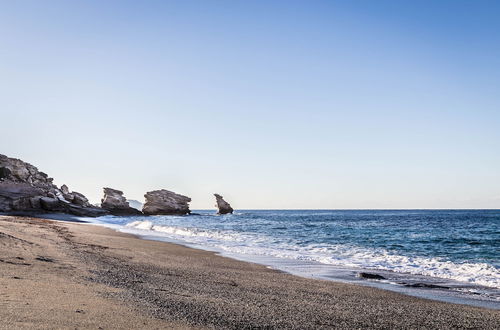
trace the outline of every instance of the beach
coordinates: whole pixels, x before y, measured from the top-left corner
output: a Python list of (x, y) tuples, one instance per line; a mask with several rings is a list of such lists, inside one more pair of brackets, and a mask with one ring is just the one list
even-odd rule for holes
[(463, 328), (494, 329), (500, 326), (500, 312), (483, 308), (427, 300), (369, 287), (298, 277), (260, 265), (234, 260), (213, 253), (164, 242), (145, 240), (96, 225), (24, 217), (0, 216), (0, 329), (34, 328), (57, 329), (112, 329), (121, 328), (148, 329), (171, 328), (179, 329), (202, 328), (292, 328), (299, 329), (330, 328)]

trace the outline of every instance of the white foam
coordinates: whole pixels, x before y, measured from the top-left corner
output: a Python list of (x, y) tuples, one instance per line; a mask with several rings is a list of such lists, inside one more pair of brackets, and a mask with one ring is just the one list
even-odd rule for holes
[(203, 229), (160, 225), (156, 225), (149, 221), (136, 221), (128, 224), (126, 228), (139, 231), (146, 235), (154, 234), (176, 240), (238, 254), (260, 256), (267, 256), (306, 261), (312, 261), (335, 266), (385, 270), (416, 275), (423, 275), (448, 279), (496, 288), (500, 288), (500, 272), (494, 266), (484, 263), (456, 263), (437, 258), (419, 257), (412, 257), (393, 254), (381, 249), (371, 249), (348, 245), (334, 244), (310, 244), (300, 246), (292, 243), (279, 242), (272, 237), (250, 233), (241, 233), (229, 230), (207, 230)]
[(147, 230), (154, 230), (153, 227), (153, 223), (150, 221), (135, 221), (133, 222), (128, 224), (125, 226), (138, 229)]

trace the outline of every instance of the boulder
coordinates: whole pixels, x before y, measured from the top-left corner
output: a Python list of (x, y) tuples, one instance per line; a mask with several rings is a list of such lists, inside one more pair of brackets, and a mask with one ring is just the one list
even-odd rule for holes
[(39, 200), (42, 208), (48, 211), (55, 211), (59, 210), (60, 206), (60, 202), (58, 199), (49, 197), (41, 197)]
[(109, 214), (109, 212), (99, 207), (92, 206), (86, 207), (79, 206), (74, 204), (66, 204), (63, 213), (67, 213), (83, 217), (97, 217), (107, 215)]
[(60, 187), (61, 194), (64, 199), (64, 200), (71, 203), (74, 199), (74, 194), (72, 194), (69, 190), (68, 186), (64, 184)]
[(46, 174), (40, 171), (34, 166), (21, 160), (0, 155), (0, 212), (21, 212), (26, 213), (59, 212), (72, 214), (80, 216), (98, 216), (106, 214), (108, 211), (92, 207), (84, 195), (76, 192), (70, 193), (68, 188), (65, 184), (60, 189), (53, 184), (53, 179)]
[(142, 212), (136, 209), (131, 207), (124, 196), (122, 191), (110, 188), (103, 188), (104, 192), (104, 196), (101, 202), (101, 208), (108, 210), (111, 214), (120, 216), (135, 215), (142, 215)]
[(358, 277), (368, 279), (382, 280), (387, 279), (383, 276), (378, 274), (372, 273), (360, 272), (359, 274), (358, 272)]
[(40, 198), (38, 197), (31, 197), (30, 200), (31, 208), (35, 209), (39, 209), (42, 208)]
[(86, 207), (90, 207), (92, 205), (88, 202), (90, 201), (82, 194), (77, 192), (72, 192), (73, 197), (74, 195), (72, 202), (73, 203), (80, 206)]
[(447, 286), (440, 285), (436, 284), (428, 283), (404, 283), (403, 285), (407, 287), (415, 288), (419, 288), (438, 289), (451, 289), (451, 287)]
[(145, 215), (182, 215), (189, 214), (190, 212), (188, 203), (191, 202), (191, 198), (167, 190), (161, 189), (163, 190), (158, 190), (147, 192), (144, 196), (146, 200), (142, 210)]
[(233, 213), (234, 210), (233, 209), (228, 202), (225, 201), (222, 196), (218, 194), (214, 194), (214, 195), (216, 199), (216, 206), (218, 209), (218, 214), (229, 214)]
[(67, 195), (70, 194), (69, 188), (68, 188), (66, 184), (64, 184), (60, 187), (60, 191), (61, 191), (63, 195)]

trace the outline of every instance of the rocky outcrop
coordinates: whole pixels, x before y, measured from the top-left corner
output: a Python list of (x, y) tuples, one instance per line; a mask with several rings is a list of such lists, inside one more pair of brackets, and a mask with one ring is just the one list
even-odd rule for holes
[(159, 190), (148, 192), (144, 195), (146, 200), (144, 205), (142, 211), (145, 215), (182, 215), (189, 214), (190, 212), (188, 203), (191, 202), (191, 198), (163, 189)]
[(124, 196), (123, 197), (123, 192), (115, 189), (109, 188), (103, 188), (104, 192), (104, 196), (101, 202), (101, 207), (106, 210), (107, 210), (113, 215), (121, 216), (136, 215), (142, 215), (142, 212), (136, 209), (131, 207)]
[(90, 207), (91, 205), (87, 198), (82, 194), (77, 192), (70, 192), (68, 187), (64, 184), (60, 187), (60, 192), (62, 196), (58, 196), (60, 200), (61, 199), (60, 197), (64, 198), (65, 201), (84, 207)]
[(60, 190), (53, 182), (53, 179), (48, 177), (48, 175), (40, 171), (34, 166), (18, 159), (8, 157), (4, 155), (0, 155), (0, 212), (15, 213), (22, 213), (26, 212), (39, 213), (43, 212), (60, 213), (67, 213), (79, 216), (87, 216), (94, 217), (107, 214), (107, 211), (99, 208), (92, 207), (85, 196), (77, 192), (70, 192), (67, 186), (63, 185)]
[(234, 210), (233, 209), (228, 202), (225, 201), (222, 196), (218, 194), (214, 194), (214, 195), (216, 199), (216, 206), (218, 209), (218, 214), (229, 214), (233, 213)]

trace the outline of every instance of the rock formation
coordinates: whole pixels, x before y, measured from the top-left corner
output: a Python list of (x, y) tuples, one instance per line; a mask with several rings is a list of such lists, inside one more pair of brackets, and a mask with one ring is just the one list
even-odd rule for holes
[(216, 199), (216, 206), (218, 209), (218, 214), (226, 214), (233, 213), (233, 209), (228, 202), (225, 201), (222, 196), (218, 194), (214, 194), (214, 195)]
[(142, 212), (136, 209), (131, 207), (124, 196), (123, 197), (123, 192), (115, 189), (109, 188), (103, 188), (104, 192), (104, 196), (101, 202), (101, 207), (106, 210), (107, 210), (113, 215), (121, 216), (132, 215), (142, 215)]
[(26, 212), (33, 213), (49, 212), (60, 213), (67, 213), (79, 216), (89, 216), (93, 217), (107, 214), (107, 211), (99, 208), (92, 207), (85, 196), (79, 193), (75, 192), (70, 193), (68, 188), (65, 184), (60, 189), (53, 184), (53, 179), (48, 177), (48, 175), (39, 171), (36, 167), (21, 160), (8, 157), (0, 154), (0, 212), (17, 213), (22, 213)]
[(191, 202), (191, 198), (166, 190), (162, 189), (162, 190), (151, 191), (146, 193), (145, 196), (146, 201), (143, 207), (142, 212), (146, 215), (182, 215), (189, 214), (190, 212), (188, 203)]
[[(77, 192), (70, 192), (68, 187), (64, 184), (60, 187), (60, 192), (65, 201), (78, 205), (85, 207), (90, 207), (91, 205), (87, 198), (82, 194)], [(60, 195), (56, 197), (60, 197), (58, 198), (61, 199)]]

